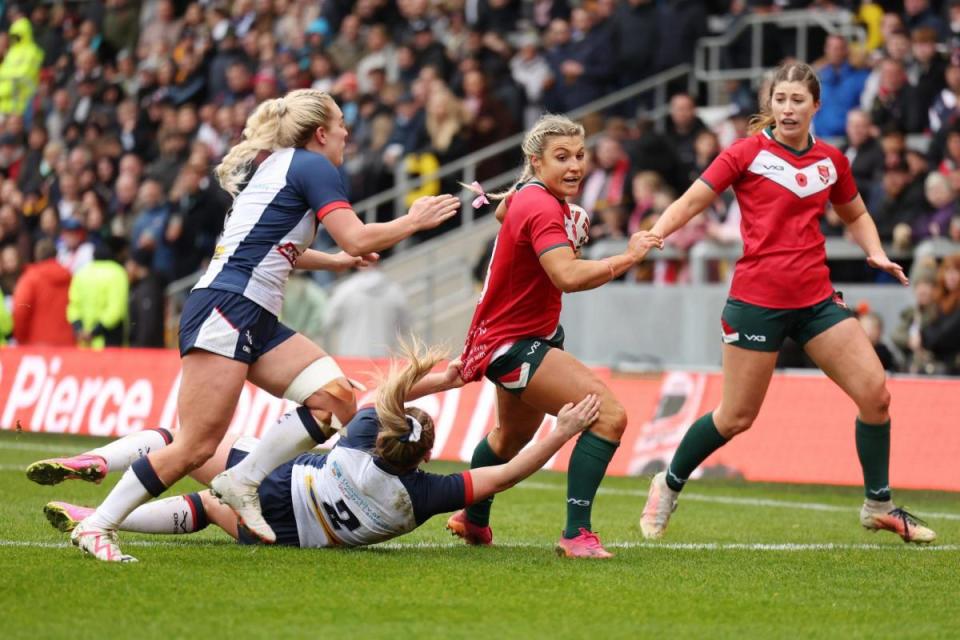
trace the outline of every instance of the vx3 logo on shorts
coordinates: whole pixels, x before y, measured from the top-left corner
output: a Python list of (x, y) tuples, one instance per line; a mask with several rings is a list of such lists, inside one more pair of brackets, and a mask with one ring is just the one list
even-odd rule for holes
[(541, 343), (540, 341), (534, 341), (531, 346), (526, 355), (533, 355), (539, 347), (540, 347)]
[(590, 500), (581, 499), (573, 498), (568, 498), (566, 503), (581, 507), (586, 507), (590, 506), (591, 502)]
[(755, 342), (764, 343), (766, 342), (766, 336), (757, 334), (745, 334), (744, 335), (747, 340)]

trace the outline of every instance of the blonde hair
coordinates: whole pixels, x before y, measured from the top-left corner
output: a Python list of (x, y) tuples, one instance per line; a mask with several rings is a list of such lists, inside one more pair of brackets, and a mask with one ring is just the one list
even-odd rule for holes
[(805, 85), (812, 95), (814, 102), (820, 102), (820, 82), (813, 68), (804, 63), (792, 62), (781, 65), (776, 69), (769, 83), (769, 89), (766, 96), (761, 96), (760, 113), (752, 116), (748, 122), (748, 131), (751, 135), (757, 133), (770, 126), (775, 124), (775, 119), (772, 113), (771, 102), (776, 85), (782, 82), (799, 82)]
[[(426, 348), (413, 336), (409, 342), (401, 341), (400, 352), (406, 357), (407, 362), (404, 366), (395, 360), (391, 361), (389, 372), (379, 384), (375, 407), (380, 425), (375, 446), (376, 455), (401, 470), (414, 469), (432, 449), (435, 437), (434, 423), (429, 414), (415, 407), (405, 408), (405, 399), (410, 389), (447, 355), (439, 348)], [(419, 438), (411, 441), (412, 423), (409, 418), (416, 420), (422, 427)]]
[(258, 105), (246, 122), (241, 141), (231, 149), (214, 171), (222, 188), (232, 196), (236, 197), (253, 161), (260, 152), (292, 147), (301, 147), (306, 144), (317, 128), (328, 126), (333, 99), (327, 92), (312, 89), (299, 89), (289, 93), (284, 97), (267, 100)]
[[(524, 165), (517, 183), (524, 183), (535, 177), (531, 157), (538, 157), (542, 158), (547, 147), (549, 139), (556, 137), (585, 137), (585, 131), (583, 126), (562, 115), (544, 114), (525, 136), (522, 143), (521, 148), (524, 155)], [(504, 198), (512, 192), (513, 188), (497, 193), (487, 194), (490, 198), (500, 200)]]

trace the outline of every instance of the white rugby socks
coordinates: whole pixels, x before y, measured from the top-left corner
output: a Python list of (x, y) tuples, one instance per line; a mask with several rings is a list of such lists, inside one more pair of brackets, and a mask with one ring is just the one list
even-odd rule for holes
[(257, 446), (238, 464), (229, 470), (229, 474), (235, 481), (252, 486), (258, 486), (268, 474), (297, 455), (309, 450), (327, 439), (316, 420), (307, 407), (302, 406), (286, 414), (267, 430)]
[(87, 452), (87, 454), (101, 457), (107, 462), (108, 472), (115, 471), (124, 471), (137, 459), (149, 453), (163, 448), (173, 441), (173, 434), (166, 429), (158, 428), (134, 433)]

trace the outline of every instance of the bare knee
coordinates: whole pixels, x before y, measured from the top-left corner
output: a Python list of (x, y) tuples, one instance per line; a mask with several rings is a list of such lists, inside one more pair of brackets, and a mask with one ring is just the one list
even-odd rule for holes
[(740, 409), (732, 411), (726, 411), (719, 409), (713, 413), (714, 424), (717, 430), (724, 438), (729, 439), (748, 430), (753, 424), (757, 416), (757, 412), (746, 409)]
[(174, 442), (182, 442), (178, 457), (183, 467), (181, 472), (185, 475), (197, 469), (203, 465), (214, 456), (219, 445), (219, 440), (212, 438), (200, 438), (195, 440)]
[(529, 442), (534, 434), (520, 433), (508, 429), (504, 429), (498, 424), (490, 433), (487, 438), (488, 444), (497, 456), (504, 460), (510, 460), (518, 454)]
[(858, 405), (862, 421), (872, 424), (880, 424), (889, 420), (889, 410), (891, 399), (891, 395), (887, 389), (885, 383), (881, 383), (873, 388), (865, 397), (859, 400)]
[(305, 400), (303, 404), (313, 411), (326, 412), (336, 416), (340, 423), (346, 425), (353, 417), (357, 411), (356, 397), (353, 388), (345, 378), (337, 381), (337, 387), (329, 390), (321, 389), (316, 391)]
[(611, 395), (607, 394), (602, 401), (600, 416), (591, 429), (594, 434), (604, 438), (613, 442), (619, 442), (626, 428), (628, 419), (626, 411), (624, 407), (616, 398)]

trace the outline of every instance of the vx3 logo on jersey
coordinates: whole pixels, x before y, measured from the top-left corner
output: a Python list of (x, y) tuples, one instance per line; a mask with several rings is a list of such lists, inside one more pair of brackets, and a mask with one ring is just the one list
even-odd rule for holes
[(749, 341), (764, 343), (766, 342), (766, 336), (757, 334), (748, 334), (744, 333), (745, 338)]
[(778, 171), (784, 171), (786, 166), (781, 165), (771, 164), (762, 164), (763, 169), (767, 170)]

